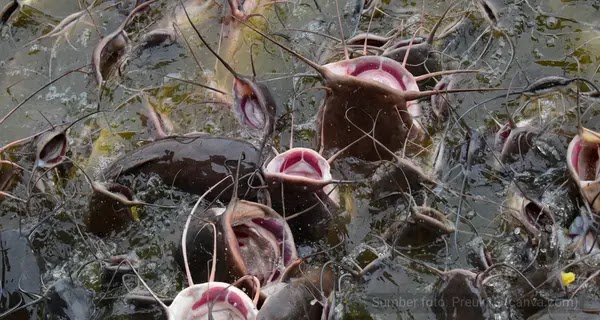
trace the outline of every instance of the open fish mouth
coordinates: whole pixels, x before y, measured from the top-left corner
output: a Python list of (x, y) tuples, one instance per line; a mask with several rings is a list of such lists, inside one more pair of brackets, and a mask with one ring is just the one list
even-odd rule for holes
[(62, 162), (63, 161), (67, 151), (67, 147), (66, 136), (63, 134), (59, 134), (52, 137), (48, 142), (40, 142), (44, 145), (40, 149), (36, 165), (39, 167), (52, 167)]
[(572, 177), (579, 186), (582, 194), (591, 206), (594, 212), (600, 212), (600, 153), (599, 142), (593, 141), (587, 142), (578, 135), (570, 142), (567, 152), (567, 165)]
[(580, 181), (596, 180), (598, 177), (598, 162), (600, 159), (598, 144), (587, 143), (583, 141), (577, 135), (571, 143), (569, 147), (569, 164), (572, 165)]
[(554, 225), (554, 220), (550, 214), (536, 203), (532, 201), (524, 206), (523, 210), (523, 214), (525, 217), (526, 221), (539, 230), (542, 230), (544, 226), (550, 225)]
[(245, 263), (249, 273), (257, 277), (262, 285), (278, 279), (281, 274), (281, 269), (293, 261), (295, 250), (285, 238), (285, 227), (282, 222), (272, 219), (255, 218), (232, 226), (237, 242), (237, 247)]
[(331, 181), (332, 177), (330, 171), (330, 164), (320, 154), (313, 150), (306, 148), (294, 148), (276, 156), (267, 166), (264, 171), (265, 175), (277, 177), (293, 181), (322, 184)]
[(230, 284), (219, 282), (212, 282), (194, 285), (183, 290), (177, 295), (169, 307), (169, 319), (234, 319), (247, 320), (256, 319), (257, 311), (252, 301), (244, 292)]
[(230, 219), (230, 227), (225, 233), (229, 241), (230, 255), (241, 264), (245, 265), (245, 274), (256, 276), (262, 285), (279, 279), (284, 269), (297, 258), (297, 254), (293, 236), (289, 227), (283, 218), (269, 215), (266, 206), (240, 201), (232, 211)]
[(236, 112), (240, 117), (242, 122), (251, 127), (256, 129), (260, 129), (264, 128), (265, 124), (265, 116), (262, 110), (258, 101), (255, 96), (243, 96), (240, 100), (238, 104), (236, 104), (237, 109)]
[(353, 76), (363, 80), (372, 81), (382, 84), (392, 89), (404, 91), (410, 90), (419, 91), (419, 89), (414, 76), (399, 63), (394, 60), (371, 56), (366, 56), (325, 65), (324, 67), (336, 74)]
[(234, 111), (240, 122), (254, 129), (264, 129), (267, 124), (267, 116), (259, 98), (252, 87), (247, 82), (235, 79), (233, 91), (234, 93)]
[[(373, 56), (365, 56), (328, 64), (323, 67), (338, 75), (355, 77), (361, 80), (373, 82), (393, 90), (400, 91), (420, 91), (414, 75), (409, 72), (402, 64), (389, 58)], [(406, 101), (406, 109), (413, 119), (421, 117), (422, 113), (421, 107), (417, 101)], [(419, 126), (417, 122), (414, 126)]]
[(495, 148), (501, 152), (501, 160), (513, 155), (522, 155), (529, 151), (534, 142), (534, 138), (538, 135), (539, 130), (531, 125), (532, 121), (533, 120), (530, 119), (518, 122), (513, 129), (509, 123), (508, 123), (501, 127), (495, 136)]

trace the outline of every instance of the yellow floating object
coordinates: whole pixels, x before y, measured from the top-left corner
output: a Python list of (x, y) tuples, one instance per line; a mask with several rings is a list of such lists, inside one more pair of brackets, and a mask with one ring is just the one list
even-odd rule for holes
[(130, 206), (131, 215), (132, 219), (137, 223), (139, 223), (140, 222), (139, 211), (137, 207), (133, 206), (131, 208)]
[(572, 272), (561, 272), (561, 277), (564, 285), (567, 286), (571, 283), (575, 281), (575, 274)]

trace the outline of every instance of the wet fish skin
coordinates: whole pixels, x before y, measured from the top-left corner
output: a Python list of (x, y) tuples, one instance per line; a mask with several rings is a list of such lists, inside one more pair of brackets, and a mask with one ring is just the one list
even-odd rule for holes
[[(240, 169), (239, 194), (243, 199), (245, 194), (249, 199), (255, 195), (255, 191), (248, 186), (249, 175), (259, 170), (260, 152), (254, 145), (242, 140), (198, 134), (184, 136), (174, 136), (154, 141), (137, 149), (117, 160), (105, 171), (104, 177), (113, 181), (118, 181), (120, 177), (142, 173), (158, 175), (164, 184), (176, 187), (186, 192), (200, 195), (228, 175), (235, 174), (238, 160), (242, 158)], [(231, 188), (221, 194), (222, 189), (216, 190), (208, 194), (206, 199), (210, 201), (216, 198), (222, 201), (227, 201), (232, 197)]]

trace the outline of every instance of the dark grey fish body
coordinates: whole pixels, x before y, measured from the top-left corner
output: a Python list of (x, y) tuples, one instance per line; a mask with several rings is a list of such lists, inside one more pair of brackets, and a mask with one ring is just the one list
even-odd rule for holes
[(432, 51), (431, 44), (424, 38), (419, 37), (414, 39), (412, 44), (410, 44), (411, 39), (404, 40), (389, 48), (383, 53), (383, 56), (390, 58), (401, 63), (403, 62), (407, 54), (405, 67), (409, 72), (415, 76), (418, 76), (442, 70), (441, 59), (441, 54)]
[[(37, 294), (41, 294), (41, 282), (40, 277), (43, 272), (43, 265), (38, 255), (34, 252), (31, 244), (27, 237), (16, 230), (5, 230), (0, 233), (0, 277), (1, 281), (0, 286), (0, 314), (33, 301), (31, 297), (23, 293), (21, 289), (28, 293)], [(28, 319), (31, 315), (35, 314), (35, 305), (18, 311), (9, 315), (13, 319)]]
[(46, 304), (46, 319), (51, 320), (91, 319), (95, 309), (93, 301), (93, 291), (71, 281), (69, 278), (59, 280), (55, 283), (53, 285), (48, 295), (48, 300)]
[(307, 271), (295, 272), (292, 279), (281, 279), (285, 284), (283, 288), (269, 296), (265, 301), (258, 313), (257, 320), (285, 320), (289, 319), (302, 320), (319, 320), (323, 319), (324, 307), (327, 303), (328, 298), (334, 288), (335, 276), (330, 269), (326, 269), (321, 272), (322, 268), (314, 268)]
[(327, 236), (328, 232), (333, 231), (337, 232), (339, 230), (333, 230), (335, 216), (339, 209), (339, 205), (335, 200), (330, 197), (334, 186), (330, 185), (316, 191), (306, 190), (301, 190), (290, 188), (290, 184), (275, 183), (269, 185), (269, 191), (271, 196), (273, 208), (287, 217), (298, 214), (298, 216), (287, 220), (298, 242), (320, 240)]
[(432, 309), (435, 314), (437, 319), (493, 319), (492, 314), (489, 306), (485, 300), (483, 293), (478, 286), (477, 281), (477, 276), (475, 273), (461, 269), (456, 269), (444, 273), (444, 279), (439, 282), (437, 286)]
[[(203, 135), (169, 137), (152, 142), (139, 148), (117, 160), (106, 170), (104, 177), (117, 182), (122, 177), (143, 173), (148, 174), (157, 174), (165, 185), (171, 185), (184, 191), (195, 194), (202, 194), (211, 187), (227, 176), (235, 173), (238, 161), (242, 157), (239, 175), (239, 193), (242, 197), (246, 192), (255, 193), (248, 186), (248, 180), (250, 175), (260, 168), (259, 163), (260, 154), (258, 149), (251, 144), (241, 140)], [(210, 201), (217, 197), (224, 202), (231, 198), (232, 193), (231, 189), (219, 195), (222, 189), (216, 190), (208, 194), (206, 199)]]

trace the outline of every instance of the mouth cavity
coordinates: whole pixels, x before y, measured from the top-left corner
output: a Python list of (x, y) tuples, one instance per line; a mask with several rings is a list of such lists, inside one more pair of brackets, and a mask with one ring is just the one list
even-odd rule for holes
[(214, 307), (219, 303), (225, 304), (227, 309), (234, 311), (244, 318), (248, 311), (243, 302), (243, 298), (234, 292), (221, 287), (213, 287), (204, 292), (200, 300), (199, 300), (192, 306), (192, 310), (196, 310), (200, 308), (207, 308), (206, 312), (210, 312), (208, 306), (211, 303), (216, 303)]
[(169, 307), (170, 315), (175, 319), (241, 319), (246, 320), (251, 319), (255, 319), (257, 312), (251, 299), (241, 290), (227, 283), (214, 282), (197, 284), (180, 292)]
[(257, 277), (262, 285), (276, 280), (279, 278), (284, 267), (290, 264), (294, 258), (295, 249), (292, 240), (292, 235), (288, 233), (285, 227), (285, 222), (267, 218), (253, 218), (234, 224), (232, 228), (237, 240), (237, 247), (243, 259), (249, 274)]
[(337, 74), (354, 76), (360, 79), (377, 82), (389, 88), (402, 91), (420, 91), (413, 76), (399, 63), (393, 60), (379, 57), (362, 57), (330, 64), (324, 67)]
[(234, 86), (235, 101), (234, 102), (234, 110), (241, 122), (255, 129), (264, 129), (266, 120), (264, 112), (260, 102), (250, 86), (240, 81), (236, 80)]
[(575, 139), (573, 148), (570, 156), (570, 160), (573, 167), (578, 175), (580, 180), (596, 180), (598, 173), (598, 162), (600, 161), (600, 157), (597, 144), (583, 143), (577, 136)]
[(524, 209), (524, 214), (528, 222), (532, 225), (536, 227), (541, 230), (544, 226), (553, 224), (553, 219), (541, 208), (537, 204), (533, 202), (529, 202)]
[(311, 149), (301, 148), (294, 148), (277, 156), (270, 162), (265, 170), (265, 173), (275, 174), (289, 177), (293, 177), (321, 181), (326, 181), (331, 180), (330, 167), (326, 160), (319, 154)]
[(37, 165), (40, 167), (51, 166), (59, 163), (63, 160), (67, 150), (66, 137), (62, 134), (58, 134), (51, 139), (46, 143), (44, 145), (40, 151)]

